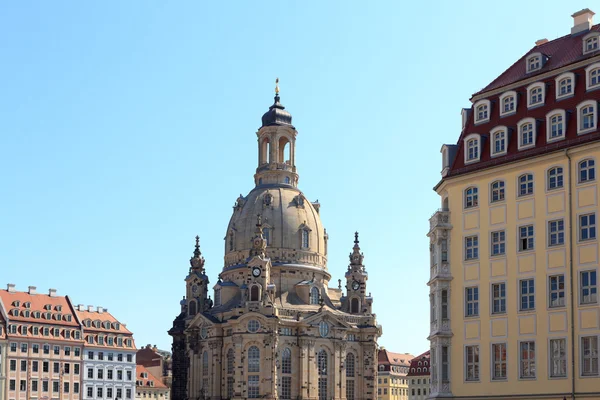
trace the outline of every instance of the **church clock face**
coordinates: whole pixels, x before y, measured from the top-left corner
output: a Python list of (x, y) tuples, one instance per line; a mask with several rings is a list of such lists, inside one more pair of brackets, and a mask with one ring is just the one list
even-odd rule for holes
[(360, 283), (356, 281), (353, 281), (352, 285), (352, 289), (356, 291), (357, 290), (360, 288)]
[(198, 285), (194, 284), (193, 284), (191, 289), (193, 294), (197, 294), (198, 290)]
[(254, 267), (252, 270), (252, 275), (255, 277), (259, 277), (261, 274), (261, 269), (258, 267)]

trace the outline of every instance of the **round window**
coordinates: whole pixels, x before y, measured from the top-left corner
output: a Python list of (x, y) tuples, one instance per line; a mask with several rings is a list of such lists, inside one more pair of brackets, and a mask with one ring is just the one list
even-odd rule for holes
[(200, 333), (200, 335), (202, 339), (206, 339), (208, 335), (208, 328), (206, 327), (202, 327)]
[(258, 331), (260, 327), (260, 323), (256, 320), (252, 319), (254, 320), (250, 320), (248, 324), (248, 331), (252, 333), (254, 333)]
[(319, 332), (322, 337), (326, 337), (329, 333), (329, 325), (327, 322), (323, 321), (322, 320), (319, 324)]

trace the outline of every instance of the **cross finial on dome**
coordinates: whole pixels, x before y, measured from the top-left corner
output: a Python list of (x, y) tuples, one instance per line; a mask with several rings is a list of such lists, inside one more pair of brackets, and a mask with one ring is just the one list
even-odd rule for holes
[(359, 239), (358, 238), (359, 234), (356, 230), (355, 234), (355, 238), (354, 243), (357, 244), (359, 243)]
[(276, 78), (275, 94), (278, 95), (279, 95), (279, 78)]
[(199, 241), (199, 237), (198, 234), (195, 238), (195, 247), (194, 251), (193, 256), (190, 260), (190, 263), (191, 269), (196, 270), (201, 270), (204, 274), (204, 267), (205, 261), (201, 254)]
[(198, 235), (195, 238), (196, 242), (195, 245), (194, 256), (197, 257), (201, 254), (200, 251), (199, 239), (200, 239)]

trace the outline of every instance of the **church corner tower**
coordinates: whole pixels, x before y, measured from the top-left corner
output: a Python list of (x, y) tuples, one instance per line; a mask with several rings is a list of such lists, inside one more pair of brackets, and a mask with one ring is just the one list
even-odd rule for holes
[(204, 399), (245, 399), (376, 400), (377, 340), (382, 332), (372, 311), (372, 298), (366, 287), (368, 277), (356, 233), (346, 279), (346, 295), (342, 289), (341, 279), (335, 288), (328, 287), (331, 276), (327, 268), (327, 249), (328, 235), (321, 222), (319, 202), (310, 202), (298, 186), (298, 175), (295, 160), (296, 129), (292, 124), (292, 116), (281, 103), (277, 83), (274, 103), (262, 117), (262, 123), (257, 132), (258, 163), (254, 177), (254, 187), (248, 194), (237, 196), (225, 235), (224, 266), (214, 287), (214, 302), (209, 295), (209, 280), (206, 275), (198, 237), (186, 281), (186, 295), (181, 302), (181, 311), (169, 333), (173, 338), (173, 400)]

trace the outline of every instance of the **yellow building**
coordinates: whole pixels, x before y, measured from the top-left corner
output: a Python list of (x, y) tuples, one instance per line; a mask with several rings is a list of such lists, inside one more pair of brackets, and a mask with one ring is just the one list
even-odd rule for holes
[(377, 400), (408, 400), (408, 381), (406, 376), (409, 370), (410, 362), (414, 355), (407, 353), (393, 353), (382, 347), (378, 353), (378, 373)]
[(6, 325), (5, 320), (2, 314), (2, 310), (0, 308), (0, 400), (5, 400), (6, 382), (7, 369), (6, 362), (7, 344), (6, 329)]
[(431, 267), (430, 292), (431, 398), (442, 397), (460, 399), (556, 399), (571, 398), (600, 399), (599, 355), (600, 311), (597, 300), (599, 251), (596, 223), (600, 195), (595, 167), (600, 160), (600, 133), (597, 128), (600, 93), (600, 25), (592, 26), (593, 11), (586, 9), (573, 14), (574, 25), (570, 33), (553, 41), (541, 40), (518, 61), (507, 60), (508, 69), (481, 91), (473, 95), (471, 108), (462, 111), (462, 131), (456, 145), (443, 145), (442, 181), (434, 188), (440, 196), (442, 208), (430, 218)]

